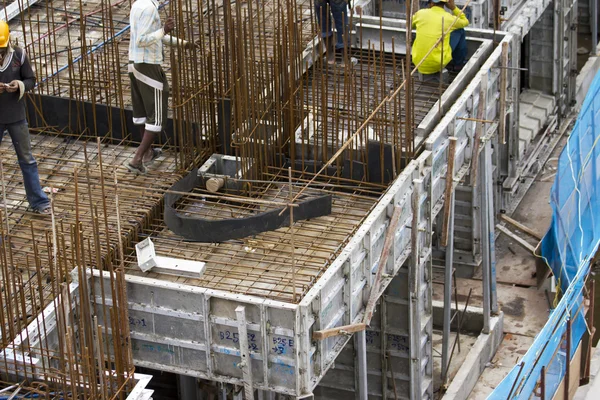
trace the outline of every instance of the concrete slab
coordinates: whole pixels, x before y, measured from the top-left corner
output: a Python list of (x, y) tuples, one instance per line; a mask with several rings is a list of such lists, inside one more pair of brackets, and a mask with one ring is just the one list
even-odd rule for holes
[[(535, 271), (535, 260), (533, 255), (520, 246), (513, 243), (513, 241), (504, 235), (500, 235), (496, 241), (496, 260), (497, 282), (510, 285), (515, 285), (531, 287), (536, 285), (536, 280), (534, 275)], [(482, 280), (481, 269), (478, 269), (474, 275), (474, 279)]]
[(511, 370), (521, 356), (523, 356), (534, 341), (534, 337), (509, 334), (504, 334), (504, 338), (491, 362), (487, 366), (468, 398), (470, 400), (476, 400), (485, 399)]
[[(535, 336), (541, 329), (547, 321), (548, 313), (548, 303), (545, 295), (543, 291), (539, 291), (535, 288), (526, 288), (503, 284), (497, 284), (499, 310), (503, 311), (505, 315), (504, 328), (505, 332), (522, 335)], [(473, 289), (469, 305), (476, 307), (482, 307), (482, 282), (474, 279), (464, 279), (458, 278), (457, 281), (459, 304), (464, 304), (466, 300), (470, 289)], [(442, 285), (434, 284), (434, 292), (433, 296), (434, 300), (441, 300), (443, 293), (443, 289)]]

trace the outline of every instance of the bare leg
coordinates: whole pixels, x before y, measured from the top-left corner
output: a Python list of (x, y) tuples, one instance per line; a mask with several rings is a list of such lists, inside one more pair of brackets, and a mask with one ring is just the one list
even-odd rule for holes
[(334, 35), (332, 35), (327, 38), (324, 39), (326, 43), (326, 53), (327, 59), (329, 64), (335, 64), (335, 40)]
[(140, 145), (137, 150), (131, 162), (132, 165), (137, 166), (141, 165), (143, 159), (145, 155), (152, 151), (151, 147), (156, 137), (156, 133), (145, 130), (143, 134), (142, 140)]

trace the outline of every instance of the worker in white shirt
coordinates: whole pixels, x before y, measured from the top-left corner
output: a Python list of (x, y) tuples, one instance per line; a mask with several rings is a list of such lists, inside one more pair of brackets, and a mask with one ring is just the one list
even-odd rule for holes
[(161, 66), (163, 59), (163, 44), (191, 49), (191, 43), (167, 35), (175, 28), (174, 21), (171, 17), (167, 18), (163, 27), (159, 13), (159, 3), (155, 0), (136, 0), (133, 4), (130, 14), (129, 76), (131, 83), (133, 114), (133, 123), (144, 127), (142, 140), (133, 158), (124, 164), (131, 172), (142, 174), (147, 173), (147, 165), (160, 156), (161, 150), (151, 148), (156, 137), (164, 128), (167, 121), (167, 114), (169, 87), (165, 74)]

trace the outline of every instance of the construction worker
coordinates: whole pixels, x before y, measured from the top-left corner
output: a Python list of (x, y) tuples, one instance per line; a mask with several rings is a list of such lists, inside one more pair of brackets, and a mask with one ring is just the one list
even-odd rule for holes
[(157, 135), (162, 132), (167, 121), (167, 114), (169, 87), (165, 74), (161, 66), (163, 59), (163, 43), (172, 46), (181, 46), (186, 49), (191, 47), (190, 43), (167, 35), (175, 28), (174, 20), (169, 16), (162, 27), (159, 12), (159, 3), (155, 0), (136, 0), (131, 8), (130, 17), (129, 74), (131, 85), (133, 113), (133, 123), (144, 127), (141, 143), (132, 159), (127, 161), (124, 165), (132, 172), (142, 174), (147, 173), (147, 166), (161, 155), (161, 150), (151, 148)]
[[(416, 37), (412, 49), (412, 60), (415, 65), (419, 65), (418, 70), (423, 76), (436, 75), (449, 64), (456, 71), (460, 70), (466, 64), (467, 54), (467, 46), (464, 28), (469, 25), (468, 19), (455, 5), (454, 0), (429, 0), (429, 8), (421, 9), (413, 15), (412, 26), (416, 31)], [(442, 35), (442, 28), (444, 33), (443, 48), (443, 61), (442, 58), (442, 47), (438, 42)], [(444, 8), (445, 6), (452, 12), (453, 16), (448, 14)], [(433, 46), (436, 47), (430, 52)]]
[(32, 90), (36, 82), (36, 78), (28, 57), (23, 49), (12, 46), (9, 39), (10, 33), (8, 24), (0, 20), (0, 143), (6, 129), (10, 135), (22, 174), (25, 191), (30, 208), (36, 213), (45, 214), (50, 214), (50, 203), (48, 198), (41, 188), (37, 164), (32, 154), (24, 97), (25, 92)]
[[(321, 29), (321, 36), (325, 43), (329, 63), (335, 63), (335, 55), (342, 57), (347, 44), (344, 38), (348, 33), (348, 0), (315, 0), (315, 11), (317, 16), (317, 20)], [(331, 16), (335, 24), (336, 32), (336, 36), (335, 43), (332, 39), (333, 33), (333, 26)]]

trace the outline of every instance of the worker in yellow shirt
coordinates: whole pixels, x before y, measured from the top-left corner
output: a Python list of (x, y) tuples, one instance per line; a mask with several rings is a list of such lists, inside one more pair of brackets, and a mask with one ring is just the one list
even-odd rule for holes
[[(468, 19), (456, 6), (454, 0), (429, 0), (429, 8), (421, 9), (413, 15), (412, 26), (416, 31), (416, 37), (412, 49), (412, 60), (415, 65), (420, 65), (417, 70), (423, 75), (438, 75), (441, 70), (451, 63), (450, 67), (456, 71), (460, 70), (466, 64), (467, 54), (466, 36), (463, 28), (469, 25)], [(444, 32), (443, 49), (443, 61), (441, 43), (437, 43), (442, 35), (442, 27)], [(453, 15), (449, 14), (443, 7), (449, 8)], [(433, 51), (429, 52), (434, 45)]]

